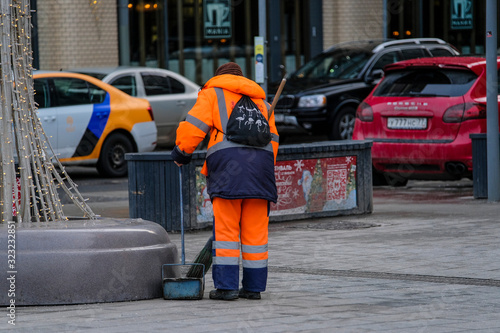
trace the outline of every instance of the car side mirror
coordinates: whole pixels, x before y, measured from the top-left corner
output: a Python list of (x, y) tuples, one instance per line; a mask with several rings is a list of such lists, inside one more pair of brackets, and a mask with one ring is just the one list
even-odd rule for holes
[(383, 69), (376, 69), (366, 76), (366, 82), (369, 83), (379, 83), (377, 82), (381, 80), (384, 75), (384, 73)]

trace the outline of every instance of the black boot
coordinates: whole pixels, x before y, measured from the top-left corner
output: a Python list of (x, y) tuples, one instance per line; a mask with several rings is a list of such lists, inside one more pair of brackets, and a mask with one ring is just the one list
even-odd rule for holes
[(209, 297), (210, 299), (219, 300), (234, 300), (238, 298), (238, 290), (230, 290), (216, 289), (211, 291), (210, 290)]
[(241, 287), (238, 294), (239, 298), (245, 298), (254, 300), (258, 300), (261, 299), (261, 295), (260, 292), (255, 292), (247, 291), (242, 288)]

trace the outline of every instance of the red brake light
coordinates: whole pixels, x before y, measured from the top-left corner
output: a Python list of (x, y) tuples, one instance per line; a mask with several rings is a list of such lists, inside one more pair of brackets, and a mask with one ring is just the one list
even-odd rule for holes
[(486, 109), (483, 104), (475, 103), (461, 103), (463, 104), (458, 104), (451, 107), (446, 110), (443, 116), (443, 122), (448, 123), (459, 123), (467, 120), (474, 119), (486, 119)]
[(153, 113), (152, 108), (151, 106), (148, 106), (148, 109), (147, 109), (150, 115), (152, 120), (154, 121), (154, 117)]
[(464, 115), (464, 120), (475, 119), (486, 119), (486, 107), (484, 104), (472, 103), (468, 103), (470, 104), (466, 104), (466, 107)]
[(356, 113), (356, 117), (362, 121), (367, 122), (372, 122), (373, 120), (373, 111), (370, 105), (364, 102), (362, 102), (358, 107)]

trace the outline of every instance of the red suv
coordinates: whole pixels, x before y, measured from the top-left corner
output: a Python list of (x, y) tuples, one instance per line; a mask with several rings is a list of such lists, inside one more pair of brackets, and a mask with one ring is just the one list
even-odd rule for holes
[(470, 57), (438, 57), (409, 60), (389, 65), (384, 68), (385, 76), (372, 92), (360, 105), (357, 110), (353, 139), (373, 141), (372, 154), (374, 173), (374, 184), (405, 185), (408, 179), (459, 179), (463, 177), (472, 177), (472, 149), (470, 133), (486, 133), (486, 62), (484, 58)]

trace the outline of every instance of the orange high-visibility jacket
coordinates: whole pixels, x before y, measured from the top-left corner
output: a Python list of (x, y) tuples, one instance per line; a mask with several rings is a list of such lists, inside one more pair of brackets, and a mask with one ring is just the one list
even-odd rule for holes
[[(215, 196), (229, 199), (240, 198), (260, 198), (275, 202), (277, 197), (274, 173), (274, 166), (278, 149), (279, 139), (274, 119), (274, 114), (268, 115), (269, 105), (265, 100), (265, 92), (257, 83), (242, 76), (224, 74), (212, 78), (204, 86), (200, 92), (196, 103), (189, 112), (185, 121), (181, 122), (177, 130), (176, 146), (172, 152), (173, 159), (183, 165), (189, 162), (192, 154), (200, 142), (210, 133), (210, 140), (208, 144), (206, 160), (201, 172), (207, 176), (208, 192), (211, 198)], [(235, 105), (243, 95), (249, 96), (269, 122), (272, 140), (267, 146), (263, 147), (248, 146), (228, 141), (224, 134), (224, 127)], [(225, 106), (226, 112), (220, 112), (220, 105)]]

